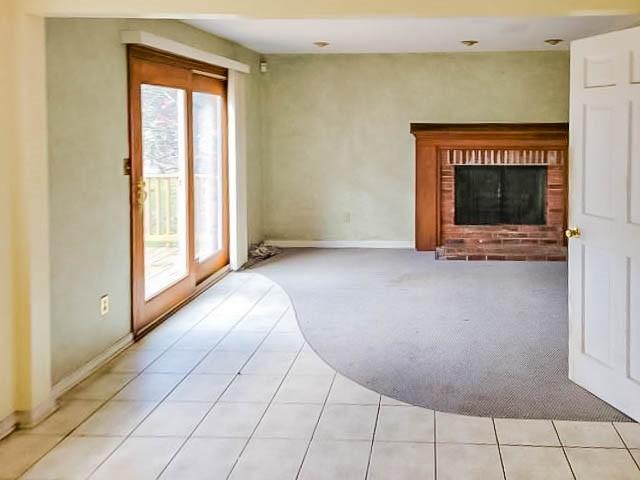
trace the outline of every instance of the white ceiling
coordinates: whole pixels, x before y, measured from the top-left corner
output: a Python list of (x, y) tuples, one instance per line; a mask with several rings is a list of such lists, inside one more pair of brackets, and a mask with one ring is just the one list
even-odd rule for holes
[[(560, 38), (567, 41), (637, 25), (640, 21), (639, 16), (573, 16), (569, 17), (498, 17), (406, 18), (402, 17), (330, 19), (260, 19), (231, 17), (201, 20), (186, 20), (190, 25), (234, 41), (261, 53), (398, 53), (421, 52), (489, 51), (545, 50), (568, 49), (568, 41), (554, 47), (543, 43), (547, 38)], [(471, 48), (461, 45), (460, 40), (476, 39), (480, 43)], [(319, 48), (312, 44), (317, 41), (330, 41), (329, 47)]]

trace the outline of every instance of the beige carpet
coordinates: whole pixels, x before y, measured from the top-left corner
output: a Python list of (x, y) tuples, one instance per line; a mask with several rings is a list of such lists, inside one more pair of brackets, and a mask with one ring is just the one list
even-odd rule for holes
[(316, 352), (340, 373), (376, 391), (403, 401), (441, 411), (483, 416), (615, 421), (628, 420), (623, 414), (567, 379), (567, 317), (566, 264), (559, 262), (469, 262), (435, 261), (432, 255), (409, 250), (357, 249), (290, 249), (278, 256), (256, 266), (251, 270), (265, 275), (282, 286), (291, 298), (303, 333)]

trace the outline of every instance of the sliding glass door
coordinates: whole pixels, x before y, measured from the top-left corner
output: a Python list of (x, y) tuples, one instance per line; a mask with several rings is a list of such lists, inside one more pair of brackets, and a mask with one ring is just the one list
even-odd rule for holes
[(228, 225), (226, 131), (226, 84), (223, 72), (157, 52), (130, 46), (129, 55), (130, 87), (130, 124), (132, 163), (131, 175), (132, 233), (132, 279), (134, 332), (139, 333), (165, 314), (197, 292), (199, 285), (228, 263)]

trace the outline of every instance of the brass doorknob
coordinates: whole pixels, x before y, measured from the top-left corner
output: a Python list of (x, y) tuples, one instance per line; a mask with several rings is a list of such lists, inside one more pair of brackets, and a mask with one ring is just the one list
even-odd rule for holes
[(139, 179), (136, 183), (136, 190), (137, 202), (139, 207), (143, 207), (145, 202), (147, 198), (146, 183), (143, 179)]
[(580, 237), (581, 233), (579, 228), (575, 227), (569, 227), (565, 232), (565, 236), (568, 238), (576, 238)]

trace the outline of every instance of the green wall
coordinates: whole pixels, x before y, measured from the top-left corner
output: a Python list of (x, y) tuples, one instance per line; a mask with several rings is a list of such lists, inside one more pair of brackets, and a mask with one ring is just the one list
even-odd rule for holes
[[(134, 20), (48, 19), (47, 24), (47, 57), (51, 220), (52, 336), (52, 370), (54, 382), (78, 368), (130, 332), (130, 255), (128, 178), (122, 174), (122, 160), (128, 156), (127, 79), (126, 48), (120, 43), (119, 32), (126, 29), (144, 30), (205, 50), (250, 64), (252, 68), (248, 90), (249, 119), (247, 152), (248, 172), (249, 235), (252, 242), (262, 238), (259, 202), (262, 196), (258, 138), (258, 56), (254, 52), (176, 21)], [(99, 297), (107, 292), (110, 296), (110, 313), (103, 318), (99, 313)]]
[(262, 75), (263, 128), (264, 232), (266, 238), (297, 240), (412, 240), (414, 235), (414, 141), (408, 130), (411, 122), (559, 122), (568, 120), (569, 57), (567, 52), (518, 52), (504, 53), (368, 55), (268, 55), (269, 73)]

